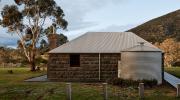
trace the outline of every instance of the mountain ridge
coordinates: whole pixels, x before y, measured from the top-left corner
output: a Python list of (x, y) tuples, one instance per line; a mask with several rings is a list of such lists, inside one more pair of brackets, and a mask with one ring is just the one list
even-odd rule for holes
[(154, 43), (158, 42), (160, 43), (164, 41), (165, 39), (169, 38), (173, 38), (177, 41), (179, 42), (180, 40), (180, 9), (169, 13), (153, 19), (142, 24), (136, 27), (129, 30), (127, 31), (129, 32), (133, 32), (139, 36), (150, 42)]

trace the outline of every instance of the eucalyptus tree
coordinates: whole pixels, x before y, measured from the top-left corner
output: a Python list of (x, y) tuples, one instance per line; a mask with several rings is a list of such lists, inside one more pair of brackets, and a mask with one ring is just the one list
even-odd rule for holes
[[(5, 5), (1, 13), (2, 18), (0, 22), (2, 27), (7, 28), (9, 33), (10, 32), (15, 33), (19, 38), (19, 48), (20, 46), (23, 50), (23, 52), (26, 57), (28, 61), (31, 65), (31, 71), (35, 71), (35, 61), (37, 46), (39, 40), (40, 42), (41, 37), (45, 36), (47, 35), (45, 31), (49, 26), (56, 25), (56, 27), (61, 28), (62, 30), (66, 29), (68, 24), (64, 17), (65, 16), (63, 11), (60, 6), (58, 6), (54, 0), (13, 0), (15, 1), (15, 5)], [(48, 20), (48, 26), (45, 24)]]
[(49, 46), (47, 42), (45, 42), (47, 41), (43, 39), (40, 41), (40, 45), (39, 50), (41, 54), (43, 54), (48, 51), (49, 51)]

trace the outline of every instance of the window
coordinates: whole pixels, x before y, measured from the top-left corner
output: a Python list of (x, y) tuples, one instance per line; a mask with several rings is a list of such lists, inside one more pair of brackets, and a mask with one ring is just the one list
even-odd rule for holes
[(70, 57), (70, 67), (80, 67), (80, 55), (78, 54), (71, 54)]

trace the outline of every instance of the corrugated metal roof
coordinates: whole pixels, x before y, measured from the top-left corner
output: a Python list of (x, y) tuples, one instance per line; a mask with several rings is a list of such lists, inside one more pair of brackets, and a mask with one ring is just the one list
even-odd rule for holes
[(87, 33), (73, 40), (58, 47), (50, 51), (49, 53), (120, 53), (121, 51), (126, 49), (137, 45), (139, 41), (140, 42), (145, 42), (145, 44), (143, 44), (153, 48), (157, 48), (150, 43), (133, 33), (131, 32), (87, 32)]

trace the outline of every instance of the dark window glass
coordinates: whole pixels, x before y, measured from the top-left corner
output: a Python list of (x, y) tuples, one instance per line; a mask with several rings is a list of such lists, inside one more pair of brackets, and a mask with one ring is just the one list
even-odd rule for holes
[(70, 67), (80, 67), (80, 55), (78, 54), (71, 54), (70, 57)]

